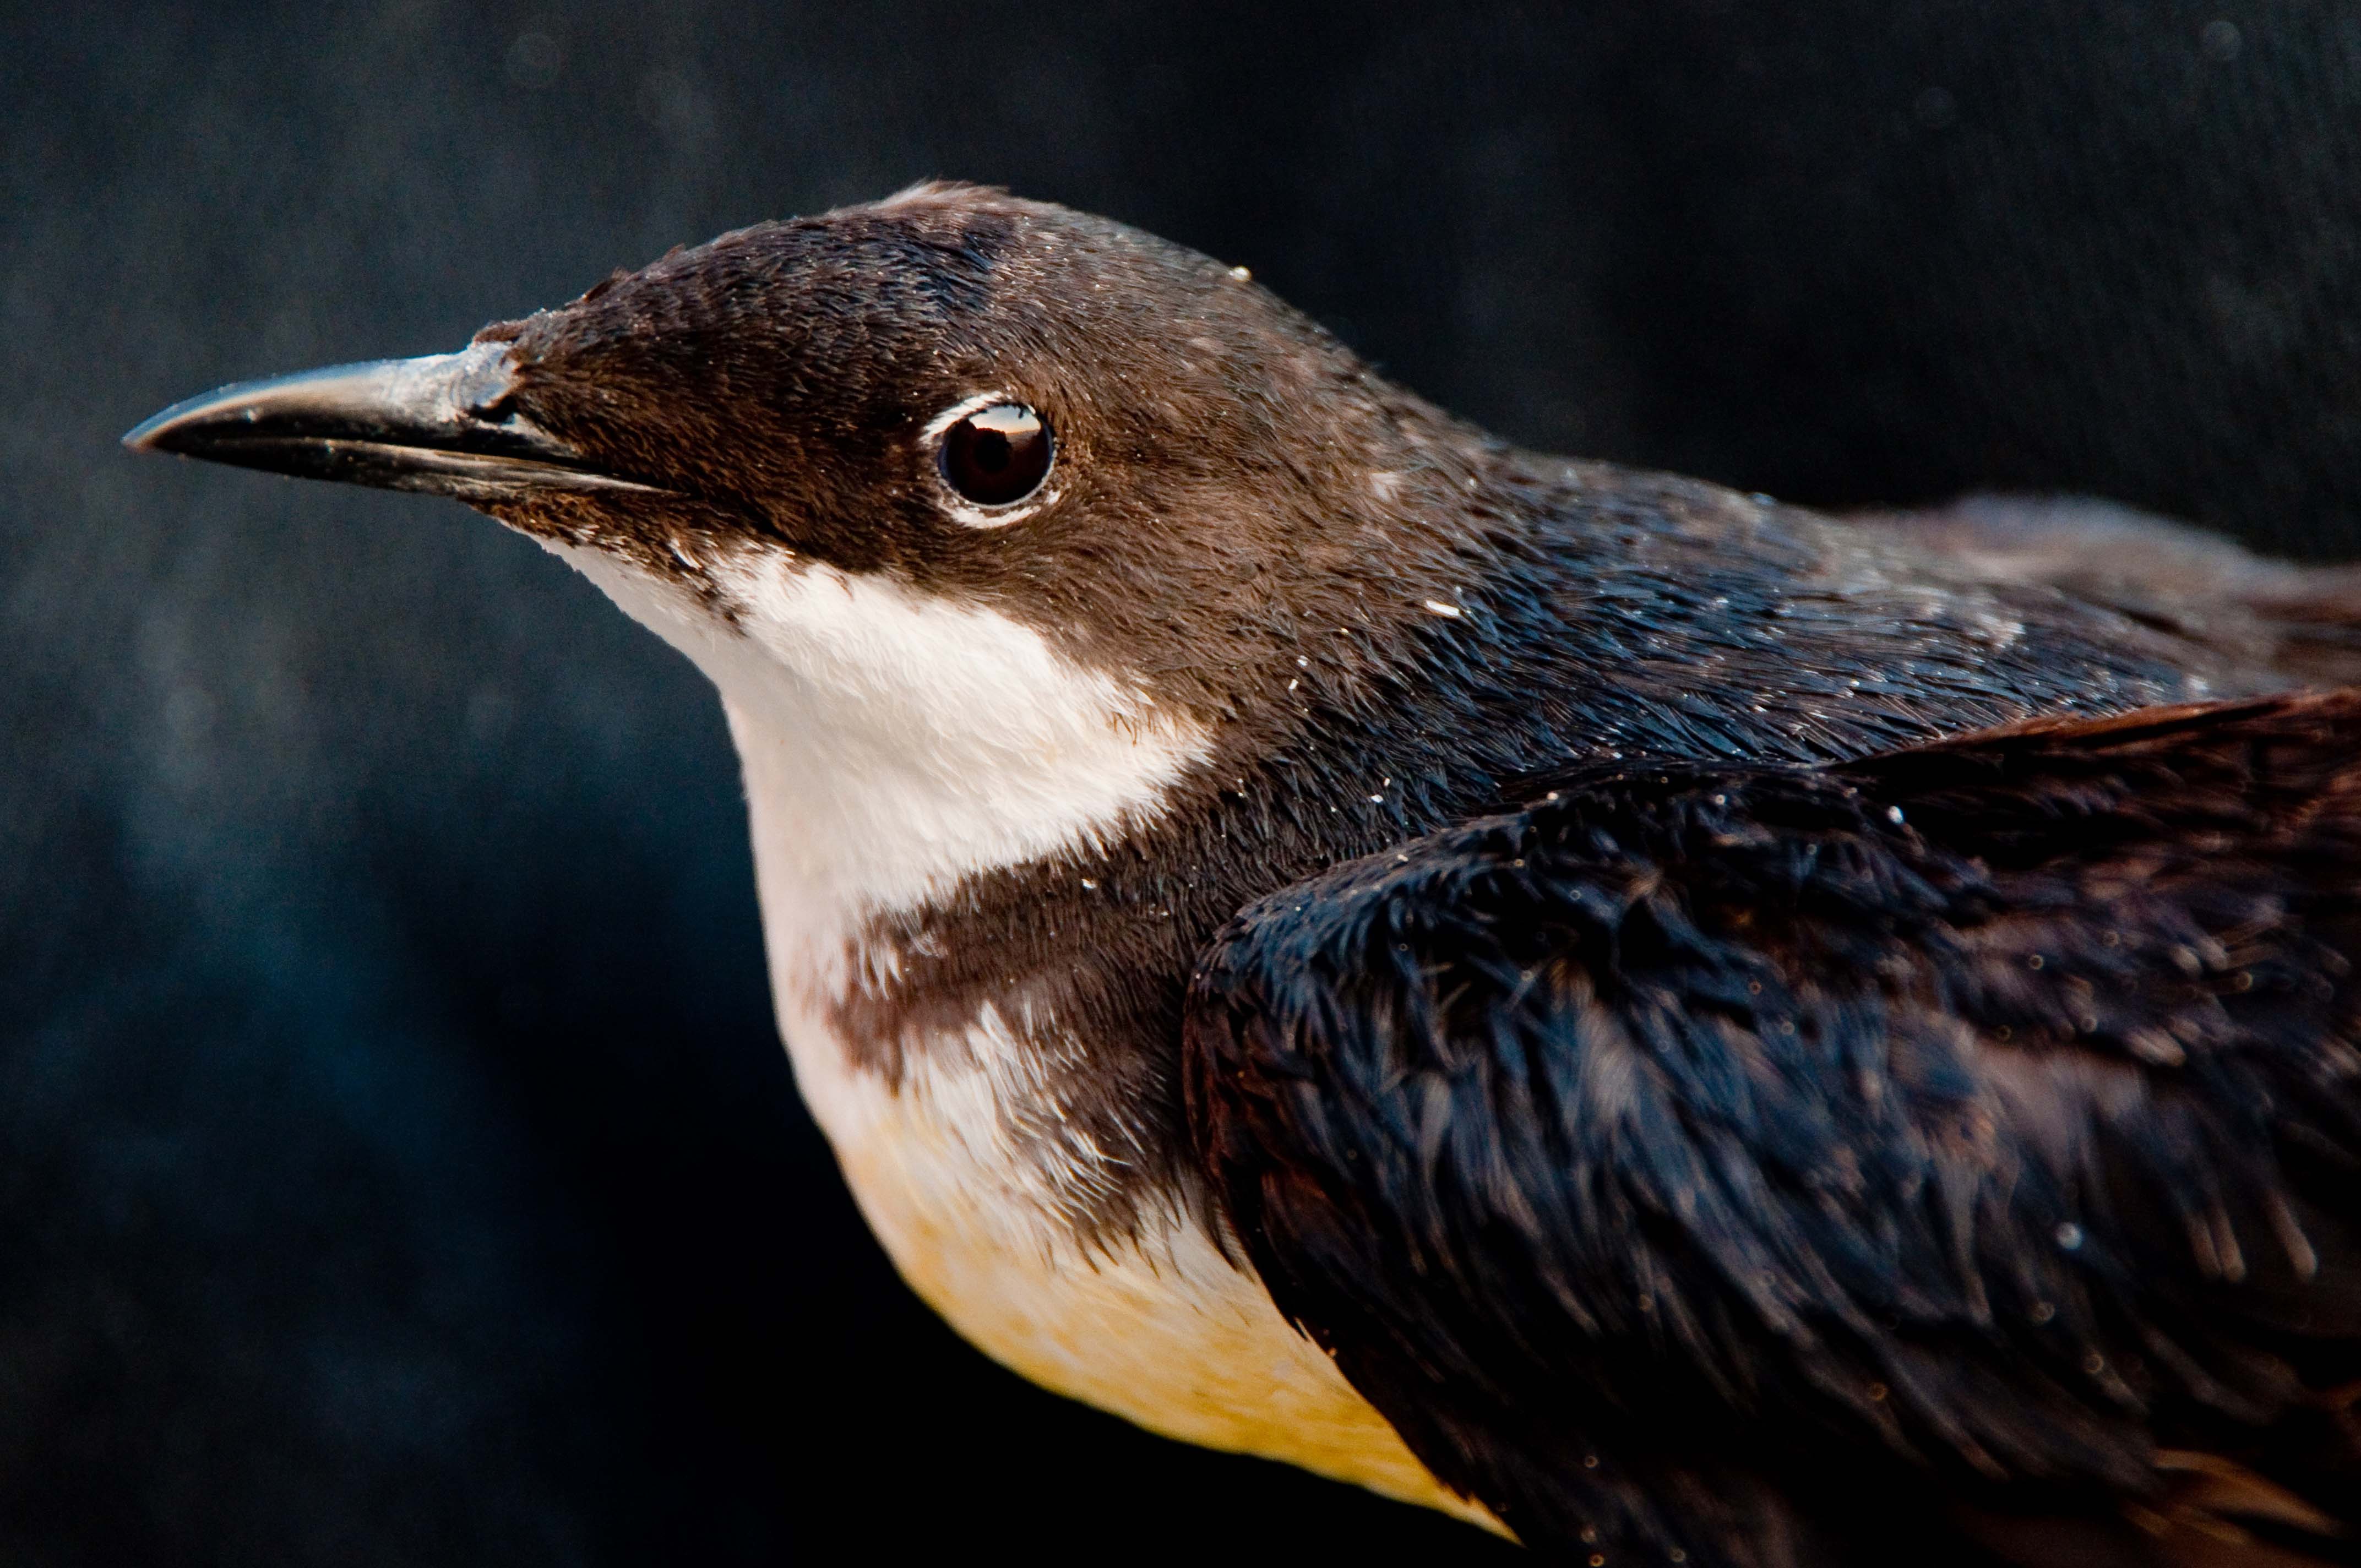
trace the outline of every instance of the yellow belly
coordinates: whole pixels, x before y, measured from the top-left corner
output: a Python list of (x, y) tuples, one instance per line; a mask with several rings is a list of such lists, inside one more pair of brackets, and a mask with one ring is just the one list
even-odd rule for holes
[(995, 1166), (1004, 1148), (977, 1119), (988, 1112), (989, 1086), (966, 1080), (975, 1067), (917, 1066), (895, 1089), (876, 1076), (847, 1069), (842, 1048), (807, 1021), (789, 1031), (799, 1080), (869, 1223), (907, 1282), (970, 1342), (1034, 1382), (1184, 1442), (1289, 1462), (1313, 1472), (1501, 1530), (1488, 1512), (1443, 1487), (1318, 1348), (1286, 1322), (1253, 1274), (1226, 1261), (1193, 1218), (1164, 1216), (1138, 1240), (1088, 1253), (1041, 1223), (1039, 1205), (1026, 1201), (1025, 1176)]

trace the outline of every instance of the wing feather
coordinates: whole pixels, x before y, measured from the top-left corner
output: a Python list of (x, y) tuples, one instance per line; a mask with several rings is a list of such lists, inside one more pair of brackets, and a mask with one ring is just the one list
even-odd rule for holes
[(1948, 1519), (1943, 1551), (2079, 1562), (2110, 1540), (2134, 1561), (2168, 1559), (2194, 1537), (2345, 1562), (2361, 1459), (2349, 1386), (2361, 1367), (2361, 696), (2350, 693), (2017, 727), (1830, 769), (1642, 767), (1544, 780), (1531, 805), (1332, 872), (1246, 911), (1207, 953), (1191, 994), (1186, 1082), (1201, 1157), (1270, 1290), (1447, 1482), (1480, 1497), (1532, 1543), (1737, 1563), (1888, 1561), (1894, 1533)]

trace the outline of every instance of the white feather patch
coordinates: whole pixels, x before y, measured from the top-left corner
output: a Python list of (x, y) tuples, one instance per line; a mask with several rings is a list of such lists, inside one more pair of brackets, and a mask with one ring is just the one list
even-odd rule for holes
[(1231, 1264), (1192, 1217), (1151, 1210), (1137, 1238), (1085, 1255), (1070, 1221), (1122, 1180), (1129, 1148), (1106, 1148), (1068, 1120), (1040, 1053), (1055, 1025), (987, 1005), (963, 1028), (907, 1054), (898, 1081), (860, 1066), (862, 1044), (835, 1037), (828, 1019), (855, 965), (889, 972), (899, 959), (888, 947), (849, 948), (867, 916), (920, 905), (974, 872), (1102, 846), (1161, 810), (1167, 790), (1211, 745), (1202, 725), (1159, 707), (1144, 691), (1062, 657), (1039, 633), (998, 614), (769, 552), (699, 549), (696, 558), (741, 611), (734, 630), (689, 591), (598, 550), (552, 545), (626, 609), (694, 660), (718, 685), (744, 766), (761, 905), (780, 1022), (803, 1093), (873, 1228), (911, 1285), (974, 1343), (1033, 1380), (1188, 1442), (1263, 1454), (1499, 1528), (1487, 1513), (1442, 1488), (1327, 1358), (1281, 1317), (1257, 1278)]
[(925, 597), (885, 577), (849, 575), (773, 550), (739, 550), (708, 563), (714, 580), (741, 610), (734, 630), (689, 592), (597, 549), (552, 545), (621, 606), (697, 663), (719, 687), (745, 771), (763, 915), (776, 977), (829, 991), (842, 982), (843, 942), (867, 916), (917, 906), (976, 872), (1102, 846), (1160, 810), (1165, 791), (1210, 744), (1202, 725), (1158, 707), (1144, 691), (1066, 659), (1040, 633), (991, 609)]

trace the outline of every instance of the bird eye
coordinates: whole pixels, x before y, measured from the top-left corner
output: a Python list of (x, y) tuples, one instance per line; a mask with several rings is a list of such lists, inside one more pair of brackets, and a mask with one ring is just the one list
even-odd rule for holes
[(1052, 466), (1054, 443), (1049, 427), (1038, 411), (1018, 402), (998, 402), (975, 410), (949, 425), (941, 438), (939, 460), (944, 478), (959, 495), (979, 505), (998, 506), (1024, 499), (1040, 487)]

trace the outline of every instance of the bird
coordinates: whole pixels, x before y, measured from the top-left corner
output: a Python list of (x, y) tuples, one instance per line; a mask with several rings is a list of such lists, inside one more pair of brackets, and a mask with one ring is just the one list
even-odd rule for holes
[(740, 758), (774, 1003), (798, 1085), (868, 1223), (909, 1285), (978, 1347), (1038, 1383), (1182, 1441), (1279, 1459), (1510, 1535), (1550, 1562), (1777, 1568), (1875, 1563), (2271, 1565), (2361, 1561), (2361, 579), (2266, 560), (2192, 528), (2088, 502), (1973, 500), (1930, 511), (1834, 517), (1693, 479), (1521, 450), (1403, 390), (1238, 268), (1117, 223), (988, 187), (935, 181), (876, 202), (727, 233), (439, 354), (242, 382), (170, 407), (123, 438), (133, 449), (455, 498), (546, 546), (710, 677)]

